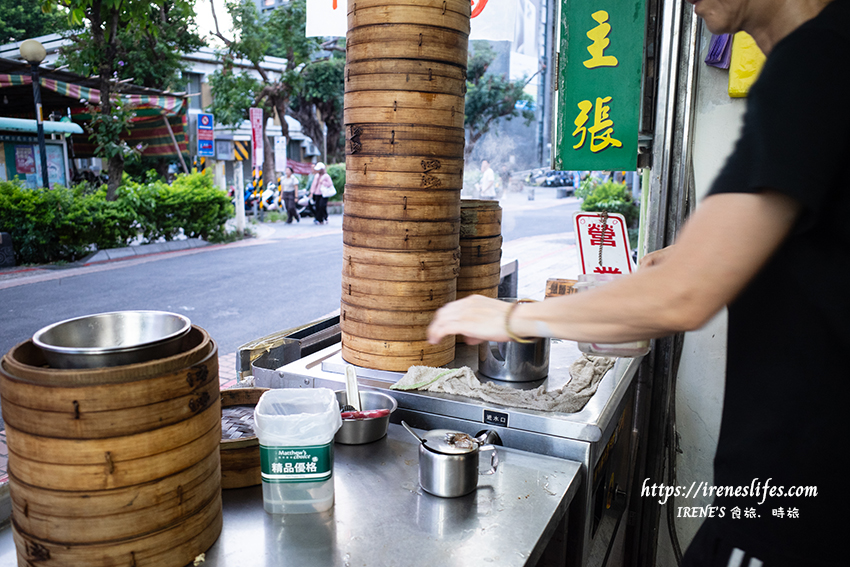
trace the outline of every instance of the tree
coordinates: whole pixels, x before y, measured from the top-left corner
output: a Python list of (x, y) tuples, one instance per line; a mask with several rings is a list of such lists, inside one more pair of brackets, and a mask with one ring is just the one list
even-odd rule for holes
[[(290, 137), (285, 118), (291, 99), (304, 82), (302, 74), (312, 55), (321, 46), (318, 39), (305, 37), (306, 7), (305, 0), (294, 0), (271, 11), (269, 15), (260, 14), (252, 0), (229, 1), (226, 6), (231, 17), (236, 35), (232, 38), (225, 37), (219, 29), (213, 4), (213, 12), (216, 28), (215, 35), (224, 42), (227, 51), (223, 53), (224, 69), (216, 72), (210, 81), (214, 99), (213, 106), (217, 121), (227, 125), (236, 125), (247, 118), (249, 108), (253, 106), (263, 109), (264, 165), (264, 180), (273, 178), (273, 145), (268, 142), (265, 130), (267, 121), (276, 113), (280, 120), (283, 136)], [(285, 58), (286, 62), (279, 74), (273, 74), (263, 67), (263, 60), (267, 55)], [(247, 60), (261, 79), (253, 79), (246, 73), (234, 73), (234, 62), (237, 58)], [(245, 106), (248, 98), (244, 89), (251, 95), (251, 105)]]
[(28, 3), (23, 3), (18, 0), (0, 0), (0, 43), (20, 41), (53, 33), (64, 28), (66, 19), (63, 14), (51, 13), (46, 13), (39, 9), (35, 9)]
[(123, 104), (118, 97), (120, 90), (119, 70), (123, 67), (120, 40), (122, 31), (131, 28), (136, 37), (148, 37), (154, 41), (159, 41), (159, 24), (165, 10), (185, 20), (191, 20), (193, 13), (193, 0), (42, 0), (42, 10), (49, 11), (58, 7), (67, 8), (70, 24), (76, 27), (85, 26), (90, 36), (85, 45), (86, 52), (91, 59), (91, 68), (98, 75), (101, 100), (99, 109), (95, 109), (90, 129), (96, 142), (98, 155), (107, 159), (108, 184), (107, 189), (107, 200), (114, 200), (116, 189), (120, 185), (126, 157), (133, 152), (120, 138), (127, 131), (132, 115), (132, 109)]
[[(184, 86), (182, 74), (189, 66), (182, 58), (182, 54), (196, 51), (206, 44), (197, 32), (191, 3), (164, 0), (161, 5), (150, 4), (149, 9), (152, 28), (140, 28), (133, 25), (120, 25), (117, 36), (116, 53), (117, 65), (112, 75), (119, 81), (127, 81), (137, 85), (160, 90), (182, 90)], [(60, 49), (61, 63), (69, 65), (71, 71), (86, 76), (97, 74), (101, 53), (93, 42), (92, 37), (85, 28), (76, 28), (65, 35), (74, 42), (70, 46)], [(172, 159), (161, 157), (146, 157), (124, 152), (126, 168), (138, 174), (155, 168), (160, 178), (165, 178)]]
[(294, 96), (289, 107), (290, 114), (301, 123), (303, 131), (320, 147), (325, 141), (325, 136), (322, 126), (322, 122), (327, 128), (327, 162), (343, 161), (344, 157), (343, 129), (344, 77), (345, 59), (341, 56), (333, 56), (328, 60), (320, 61), (305, 68), (303, 86)]
[(464, 124), (467, 131), (467, 137), (464, 153), (465, 160), (469, 158), (477, 142), (497, 124), (498, 119), (504, 118), (508, 120), (521, 115), (527, 126), (534, 118), (534, 112), (526, 107), (521, 110), (517, 109), (517, 102), (532, 102), (532, 97), (523, 91), (529, 80), (520, 80), (512, 81), (502, 75), (487, 74), (488, 67), (495, 58), (495, 53), (486, 42), (475, 41), (468, 57), (467, 82), (467, 92), (465, 98), (465, 113)]

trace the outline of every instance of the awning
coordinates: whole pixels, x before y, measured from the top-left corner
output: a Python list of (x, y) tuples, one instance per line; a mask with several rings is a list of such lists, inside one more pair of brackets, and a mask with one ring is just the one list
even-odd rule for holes
[[(0, 117), (0, 131), (13, 131), (20, 132), (37, 133), (37, 121), (30, 119), (24, 119)], [(72, 122), (63, 122), (47, 121), (43, 123), (45, 134), (83, 134), (84, 130), (80, 125)]]

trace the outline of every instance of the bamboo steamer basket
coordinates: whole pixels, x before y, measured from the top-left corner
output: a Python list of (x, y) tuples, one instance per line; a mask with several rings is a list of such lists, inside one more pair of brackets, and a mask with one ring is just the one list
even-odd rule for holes
[(345, 95), (344, 112), (344, 124), (376, 123), (391, 124), (420, 123), (453, 128), (464, 128), (464, 96), (429, 93), (398, 91), (364, 91), (360, 92), (350, 92)]
[(12, 524), (12, 534), (17, 550), (19, 566), (60, 567), (113, 567), (120, 565), (143, 567), (183, 567), (191, 563), (201, 553), (209, 549), (219, 536), (222, 525), (221, 491), (219, 490), (198, 512), (187, 517), (185, 521), (173, 525), (165, 529), (125, 540), (87, 545), (71, 545), (51, 541), (28, 534), (21, 529), (13, 517)]
[(381, 90), (427, 92), (463, 96), (466, 92), (466, 80), (465, 71), (457, 66), (431, 61), (390, 59), (373, 59), (346, 64), (345, 75), (345, 92)]
[(346, 36), (346, 59), (348, 63), (376, 59), (405, 59), (435, 61), (455, 65), (462, 68), (466, 67), (468, 43), (468, 33), (429, 25), (411, 24), (383, 24), (357, 27), (349, 30)]
[(353, 349), (343, 341), (342, 348), (342, 356), (348, 363), (368, 368), (374, 368), (391, 371), (406, 372), (411, 366), (420, 365), (439, 367), (449, 363), (455, 358), (455, 350), (454, 339), (452, 345), (443, 352), (428, 354), (421, 352), (414, 352), (410, 354), (399, 356), (389, 356), (385, 354), (366, 353)]
[(441, 221), (418, 221), (400, 222), (391, 220), (357, 217), (347, 213), (343, 219), (343, 230), (355, 232), (400, 236), (457, 236), (459, 232), (459, 226), (456, 219)]
[(3, 415), (6, 422), (19, 430), (42, 436), (76, 440), (107, 438), (149, 431), (182, 422), (210, 406), (219, 393), (217, 352), (213, 350), (205, 359), (190, 367), (147, 380), (82, 387), (43, 386), (18, 379), (4, 370), (0, 370), (0, 386), (3, 392)]
[(405, 356), (411, 353), (421, 353), (428, 355), (440, 353), (454, 345), (454, 337), (446, 337), (439, 343), (435, 345), (426, 340), (410, 341), (396, 340), (370, 339), (344, 333), (343, 338), (343, 344), (354, 350), (365, 353), (372, 353), (382, 356)]
[(465, 142), (463, 127), (444, 127), (428, 124), (404, 123), (375, 123), (363, 124), (346, 122), (346, 148), (348, 155), (397, 156), (412, 157), (416, 159), (454, 159), (462, 155)]
[(391, 336), (395, 341), (416, 342), (427, 341), (427, 331), (428, 325), (379, 325), (371, 323), (364, 323), (350, 319), (340, 320), (340, 330), (350, 336), (372, 340), (385, 340)]
[(450, 280), (456, 278), (459, 273), (459, 259), (457, 253), (447, 252), (397, 252), (389, 251), (382, 257), (377, 250), (360, 248), (343, 245), (343, 276), (357, 278), (370, 278), (388, 281), (411, 282), (424, 282)]
[(347, 321), (379, 326), (426, 326), (430, 324), (434, 314), (434, 310), (408, 311), (391, 310), (384, 308), (369, 308), (351, 304), (344, 299), (341, 303), (340, 324)]
[[(386, 190), (352, 191), (353, 187), (347, 187), (344, 197), (344, 209), (346, 213), (356, 217), (367, 218), (382, 218), (388, 220), (407, 221), (450, 220), (458, 218), (460, 211), (456, 199), (445, 199), (446, 203), (434, 203), (431, 198), (435, 193), (420, 192), (404, 190)], [(454, 192), (445, 192), (450, 197), (454, 197)]]
[(347, 175), (346, 182), (352, 186), (394, 188), (424, 189), (450, 191), (461, 191), (463, 183), (462, 173), (451, 174), (440, 171), (403, 172), (371, 170), (364, 168), (366, 170), (354, 169)]
[(474, 225), (480, 223), (497, 224), (501, 224), (502, 216), (502, 210), (497, 201), (483, 200), (461, 199), (461, 225)]
[(397, 2), (390, 2), (386, 0), (359, 0), (348, 5), (348, 29), (351, 30), (361, 26), (388, 24), (411, 23), (425, 23), (432, 25), (455, 30), (468, 34), (470, 30), (470, 24), (471, 4), (463, 0), (401, 0)]
[(195, 513), (220, 489), (219, 456), (214, 451), (191, 467), (156, 482), (107, 491), (76, 491), (52, 490), (34, 487), (10, 475), (10, 482), (13, 512), (17, 526), (25, 533), (42, 535), (44, 539), (74, 544), (100, 543), (130, 538), (162, 529)]
[(221, 489), (227, 489), (247, 487), (261, 484), (261, 468), (259, 450), (259, 441), (254, 431), (253, 410), (266, 388), (232, 388), (221, 391), (222, 421), (222, 436), (220, 448), (221, 464)]
[(342, 274), (342, 298), (347, 300), (350, 296), (367, 295), (372, 295), (389, 300), (393, 298), (432, 298), (440, 296), (448, 296), (456, 290), (456, 276), (446, 280), (424, 281), (391, 281), (378, 279), (353, 277)]
[[(459, 277), (457, 281), (457, 291), (473, 291), (491, 289), (498, 291), (498, 287), (500, 280), (500, 274), (498, 271), (494, 274), (483, 275), (471, 277)], [(498, 268), (498, 264), (494, 264)], [(489, 267), (491, 265), (484, 265)]]
[(343, 241), (346, 245), (396, 251), (452, 251), (457, 249), (459, 244), (459, 238), (457, 234), (451, 235), (429, 236), (391, 235), (386, 235), (374, 233), (348, 231), (343, 233)]
[(414, 173), (421, 174), (430, 172), (462, 177), (464, 168), (463, 158), (423, 158), (415, 156), (388, 156), (357, 154), (348, 154), (346, 158), (346, 172), (367, 174), (372, 171), (399, 173)]
[(461, 265), (468, 265), (487, 264), (497, 262), (501, 260), (502, 251), (501, 247), (502, 243), (502, 236), (500, 236), (459, 240)]
[[(413, 296), (384, 296), (364, 291), (354, 286), (343, 285), (341, 300), (350, 305), (370, 309), (409, 312), (434, 311), (445, 304), (455, 300), (456, 296), (456, 290), (442, 294), (427, 292), (421, 295)], [(456, 284), (455, 279), (451, 283)]]
[(473, 224), (461, 224), (460, 231), (460, 235), (462, 239), (475, 238), (492, 237), (501, 235), (501, 222), (485, 223), (480, 222)]
[(194, 417), (166, 427), (138, 434), (102, 439), (76, 440), (36, 436), (18, 430), (6, 423), (6, 433), (10, 456), (10, 468), (19, 479), (45, 489), (80, 491), (106, 490), (150, 482), (177, 473), (217, 449), (220, 442), (220, 403), (217, 397), (215, 403)]

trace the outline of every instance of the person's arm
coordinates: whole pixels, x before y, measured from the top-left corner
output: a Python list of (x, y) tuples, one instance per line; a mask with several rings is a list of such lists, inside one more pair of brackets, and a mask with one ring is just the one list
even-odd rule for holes
[[(517, 306), (510, 317), (510, 330), (517, 336), (549, 336), (585, 342), (616, 343), (663, 336), (676, 332), (697, 329), (737, 296), (767, 261), (790, 231), (798, 215), (800, 206), (790, 198), (776, 192), (766, 191), (758, 194), (733, 193), (708, 196), (686, 224), (675, 246), (670, 248), (663, 259), (631, 275), (586, 292)], [(471, 296), (441, 307), (428, 329), (428, 338), (434, 344), (449, 333), (466, 336), (473, 343), (482, 340), (508, 341), (506, 322), (509, 303), (477, 296)]]

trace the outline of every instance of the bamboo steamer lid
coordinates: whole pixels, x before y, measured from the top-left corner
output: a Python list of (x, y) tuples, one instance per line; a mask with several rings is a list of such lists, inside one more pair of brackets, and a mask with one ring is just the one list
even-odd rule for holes
[(471, 4), (462, 0), (402, 0), (398, 2), (390, 2), (386, 0), (359, 0), (350, 4), (348, 10), (348, 29), (352, 30), (360, 26), (371, 25), (409, 23), (422, 23), (456, 30), (468, 34), (470, 30), (470, 24)]
[(391, 337), (394, 341), (417, 342), (427, 341), (427, 325), (379, 325), (372, 323), (365, 323), (349, 319), (339, 321), (341, 331), (353, 337), (375, 340), (385, 340)]
[(80, 491), (106, 490), (150, 482), (176, 473), (203, 459), (213, 450), (217, 451), (220, 443), (220, 402), (217, 397), (215, 403), (194, 417), (172, 425), (144, 433), (103, 439), (74, 440), (38, 436), (22, 432), (7, 424), (6, 431), (10, 456), (10, 468), (18, 478), (27, 483), (44, 489)]
[(450, 363), (455, 357), (455, 347), (453, 338), (451, 347), (440, 353), (428, 354), (421, 352), (400, 356), (388, 356), (384, 354), (367, 353), (358, 351), (348, 346), (343, 341), (342, 350), (342, 358), (353, 365), (390, 371), (405, 372), (412, 366), (421, 365), (438, 367)]
[(176, 523), (166, 529), (132, 538), (113, 542), (83, 545), (70, 545), (39, 538), (22, 531), (13, 517), (12, 534), (17, 552), (19, 565), (38, 565), (46, 567), (113, 567), (117, 565), (133, 565), (155, 567), (182, 567), (191, 563), (199, 554), (208, 550), (220, 535), (222, 524), (221, 492), (217, 491), (215, 495), (196, 513), (187, 517), (185, 521)]
[(32, 381), (41, 385), (69, 386), (134, 382), (154, 376), (184, 368), (194, 364), (208, 355), (213, 346), (207, 332), (201, 328), (193, 325), (185, 339), (180, 352), (170, 357), (129, 365), (89, 369), (62, 369), (48, 368), (42, 351), (29, 340), (19, 344), (3, 356), (2, 365), (11, 374), (20, 380)]
[(464, 69), (457, 66), (433, 61), (392, 59), (372, 59), (347, 64), (345, 70), (345, 92), (381, 90), (429, 92), (461, 96), (466, 94), (466, 78)]
[(392, 310), (379, 308), (367, 308), (347, 303), (344, 298), (341, 302), (340, 325), (349, 320), (358, 323), (381, 326), (426, 326), (431, 323), (435, 310), (409, 311)]
[(418, 160), (436, 158), (441, 159), (462, 156), (465, 142), (463, 128), (439, 126), (413, 123), (399, 124), (367, 123), (350, 123), (346, 122), (346, 150), (349, 155), (358, 154), (376, 156), (411, 156)]
[[(370, 249), (361, 249), (344, 245), (343, 252), (343, 268), (342, 273), (345, 277), (378, 279), (387, 281), (414, 282), (448, 281), (457, 277), (459, 273), (459, 262), (456, 255), (451, 254), (449, 261), (433, 260), (428, 259), (429, 255), (447, 255), (439, 252), (433, 253), (387, 252), (387, 259), (381, 259), (379, 255), (375, 257), (375, 261), (371, 261), (372, 253), (377, 251)], [(371, 254), (361, 255), (359, 250), (366, 250)]]
[(346, 36), (346, 61), (350, 63), (364, 60), (394, 58), (435, 61), (456, 65), (465, 69), (467, 63), (468, 33), (428, 25), (406, 24), (387, 24), (381, 25), (362, 26), (349, 30)]
[(70, 544), (100, 543), (132, 538), (142, 534), (161, 530), (198, 512), (221, 489), (218, 455), (213, 451), (205, 458), (189, 468), (156, 482), (107, 491), (74, 492), (59, 490), (48, 490), (28, 485), (11, 475), (10, 483), (13, 511), (16, 523), (23, 532), (54, 541)]
[(227, 489), (247, 487), (261, 484), (261, 467), (259, 449), (259, 441), (254, 431), (253, 410), (260, 398), (267, 388), (233, 388), (221, 391), (222, 419), (222, 437), (220, 446), (221, 466), (221, 489)]
[[(387, 190), (351, 191), (349, 186), (346, 186), (344, 201), (345, 214), (363, 218), (382, 218), (387, 220), (408, 221), (440, 221), (457, 219), (459, 215), (459, 207), (455, 199), (447, 199), (443, 202), (436, 203), (430, 198), (434, 193), (419, 192), (404, 190)], [(453, 192), (442, 192), (451, 197)]]
[[(381, 156), (358, 154), (348, 154), (346, 158), (346, 166), (347, 176), (351, 172), (361, 172), (365, 175), (372, 171), (400, 173), (438, 173), (446, 175), (463, 175), (464, 165), (462, 158), (424, 158), (416, 156)], [(460, 200), (461, 205), (464, 200)]]
[(459, 290), (457, 294), (457, 299), (461, 299), (467, 297), (471, 295), (481, 295), (485, 297), (494, 298), (498, 298), (498, 286), (485, 289), (469, 290)]

